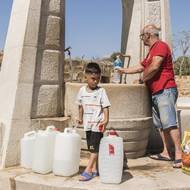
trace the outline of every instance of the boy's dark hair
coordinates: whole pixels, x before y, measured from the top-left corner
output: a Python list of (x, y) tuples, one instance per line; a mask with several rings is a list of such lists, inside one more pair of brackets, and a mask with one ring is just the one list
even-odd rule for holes
[(88, 74), (101, 74), (101, 70), (99, 65), (98, 64), (94, 62), (89, 62), (91, 63), (88, 63), (85, 69), (85, 73)]

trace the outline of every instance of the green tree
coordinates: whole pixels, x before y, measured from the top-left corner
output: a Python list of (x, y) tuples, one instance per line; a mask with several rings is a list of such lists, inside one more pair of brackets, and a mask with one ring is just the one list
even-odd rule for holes
[[(176, 71), (181, 78), (183, 72), (183, 74), (186, 74), (186, 71), (184, 71), (184, 68), (188, 69), (188, 63), (187, 59), (188, 60), (186, 55), (190, 47), (190, 31), (182, 31), (178, 33), (177, 37), (175, 37), (174, 44), (174, 49), (179, 49), (180, 51), (182, 56), (178, 59), (177, 64), (176, 66), (175, 66), (177, 70)], [(183, 65), (186, 63), (186, 66)]]
[[(179, 57), (178, 57), (174, 63), (174, 69), (175, 75), (180, 75), (180, 76), (184, 75), (182, 76), (186, 75), (190, 75), (190, 57), (188, 56), (181, 56)], [(183, 64), (183, 65), (181, 64), (182, 62)]]
[(119, 54), (122, 54), (119, 52), (113, 52), (110, 57), (110, 61), (112, 62), (116, 60), (116, 56)]

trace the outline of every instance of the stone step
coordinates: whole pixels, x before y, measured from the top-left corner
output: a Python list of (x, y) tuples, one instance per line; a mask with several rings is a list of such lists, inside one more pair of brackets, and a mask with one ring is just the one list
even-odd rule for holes
[(135, 118), (123, 118), (113, 119), (111, 118), (108, 124), (107, 129), (112, 128), (120, 130), (141, 130), (149, 128), (152, 126), (152, 117), (142, 117), (138, 118), (134, 117)]
[[(152, 119), (151, 117), (146, 117), (148, 118), (127, 119), (120, 119), (122, 120), (116, 119), (111, 119), (109, 122), (108, 126), (106, 127), (107, 129), (105, 134), (107, 135), (107, 134), (111, 128), (114, 128), (120, 137), (122, 137), (124, 141), (138, 140), (142, 140), (148, 138), (150, 130), (150, 128), (152, 125)], [(82, 139), (86, 139), (86, 136), (84, 131), (82, 127), (79, 127), (75, 130), (81, 135)]]
[[(189, 175), (185, 174), (179, 170), (173, 169), (170, 162), (162, 162), (155, 160), (153, 160), (147, 157), (135, 159), (129, 159), (128, 162), (129, 169), (123, 172), (123, 178), (121, 184), (105, 184), (101, 183), (100, 178), (96, 177), (88, 182), (79, 182), (79, 173), (71, 177), (65, 177), (55, 176), (51, 173), (46, 175), (42, 175), (34, 173), (30, 170), (25, 170), (19, 167), (11, 168), (0, 171), (0, 190), (125, 190), (135, 190), (146, 189), (151, 190), (156, 189), (161, 190), (165, 189), (170, 190), (190, 190), (190, 184)], [(84, 170), (84, 167), (80, 168), (80, 172)]]
[[(142, 156), (145, 155), (147, 146), (152, 124), (152, 118), (150, 117), (145, 117), (147, 118), (126, 119), (111, 119), (107, 127), (106, 136), (109, 131), (112, 128), (116, 129), (116, 133), (117, 132), (119, 136), (123, 138), (124, 151), (128, 159), (129, 158), (137, 158)], [(77, 128), (77, 132), (81, 135), (82, 139), (82, 150), (85, 151), (87, 150), (86, 136), (84, 131), (83, 128), (78, 127), (80, 128)]]
[[(146, 140), (142, 140), (134, 142), (123, 142), (124, 149), (126, 153), (129, 152), (136, 152), (141, 151), (145, 149), (146, 149), (147, 144), (148, 140), (149, 139), (144, 139)], [(82, 149), (87, 150), (87, 145), (86, 140), (82, 140)]]
[[(124, 142), (124, 151), (127, 158), (134, 159), (138, 158), (145, 155), (146, 151), (147, 143), (148, 143), (148, 139), (143, 141), (137, 142)], [(82, 140), (82, 152), (81, 156), (83, 159), (83, 156), (87, 156), (88, 154), (86, 141), (84, 140)]]
[(44, 130), (47, 126), (52, 125), (53, 125), (59, 129), (61, 131), (65, 130), (63, 129), (69, 126), (70, 118), (71, 117), (51, 117), (49, 118), (40, 118), (32, 119), (31, 122), (31, 126), (32, 130), (37, 130), (41, 129)]
[[(108, 132), (110, 128), (115, 128), (117, 132), (124, 140), (124, 149), (125, 153), (128, 158), (136, 158), (141, 156), (145, 154), (146, 153), (146, 149), (150, 128), (152, 124), (152, 119), (151, 117), (147, 117), (145, 118), (123, 119), (111, 119), (107, 127), (107, 132)], [(60, 131), (63, 131), (65, 127), (68, 127), (70, 122), (70, 117), (59, 117), (57, 118), (44, 118), (32, 119), (32, 128), (33, 130), (44, 129), (49, 125), (53, 125), (57, 127)], [(79, 127), (78, 129), (77, 127), (77, 132), (81, 135), (82, 139), (82, 149), (87, 151), (87, 147), (85, 139), (85, 133), (83, 129), (84, 128)]]

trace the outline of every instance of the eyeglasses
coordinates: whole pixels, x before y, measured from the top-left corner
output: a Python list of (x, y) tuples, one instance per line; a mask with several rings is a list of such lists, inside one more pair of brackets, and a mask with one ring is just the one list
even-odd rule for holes
[(145, 34), (146, 33), (143, 33), (139, 35), (140, 39), (144, 39), (143, 38)]
[(140, 39), (142, 40), (146, 34), (146, 36), (151, 35), (147, 32), (145, 33), (140, 34)]

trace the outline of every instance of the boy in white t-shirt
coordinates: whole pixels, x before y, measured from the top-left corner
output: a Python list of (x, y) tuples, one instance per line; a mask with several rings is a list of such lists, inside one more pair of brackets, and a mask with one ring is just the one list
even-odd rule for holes
[(79, 106), (79, 124), (83, 124), (86, 135), (88, 150), (91, 152), (88, 164), (86, 168), (81, 175), (79, 180), (82, 181), (87, 181), (98, 175), (98, 172), (96, 166), (97, 164), (99, 148), (100, 142), (109, 120), (109, 111), (110, 103), (107, 96), (106, 92), (104, 88), (98, 86), (101, 76), (101, 70), (98, 64), (93, 62), (90, 62), (86, 67), (85, 71), (85, 75), (87, 83), (88, 84), (82, 87), (81, 87), (78, 93), (76, 102)]

